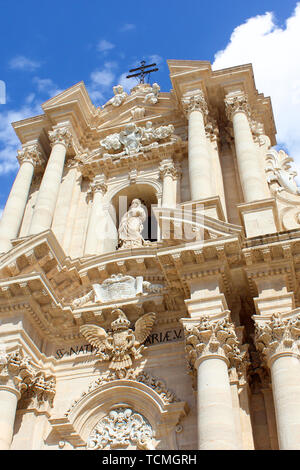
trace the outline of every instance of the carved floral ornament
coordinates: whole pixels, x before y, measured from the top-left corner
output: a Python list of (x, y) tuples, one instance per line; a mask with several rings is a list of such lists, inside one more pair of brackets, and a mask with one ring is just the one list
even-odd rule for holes
[(248, 98), (246, 94), (245, 93), (242, 93), (238, 94), (230, 94), (225, 97), (225, 106), (226, 114), (229, 120), (231, 121), (235, 113), (240, 112), (242, 112), (246, 114), (249, 119), (251, 115), (250, 110), (250, 108), (248, 102)]
[(255, 340), (257, 349), (261, 352), (265, 359), (269, 360), (275, 356), (279, 355), (283, 352), (289, 352), (299, 358), (300, 354), (299, 348), (300, 344), (300, 313), (298, 313), (290, 318), (286, 318), (282, 315), (278, 314), (273, 314), (269, 320), (260, 320), (256, 318), (255, 323)]
[(280, 186), (274, 190), (278, 193), (284, 190), (292, 194), (299, 195), (300, 193), (300, 189), (297, 184), (294, 178), (298, 174), (294, 171), (291, 171), (291, 167), (290, 163), (294, 161), (293, 158), (286, 154), (283, 150), (277, 151), (274, 149), (272, 149), (267, 152), (266, 157), (266, 163), (265, 170), (267, 174), (268, 182), (270, 184), (276, 181)]
[(109, 151), (109, 153), (115, 153), (115, 152), (123, 149), (124, 154), (131, 155), (129, 154), (138, 153), (141, 149), (150, 145), (158, 144), (158, 141), (163, 141), (168, 139), (174, 134), (174, 126), (172, 125), (162, 126), (154, 129), (151, 121), (148, 121), (144, 127), (139, 127), (132, 123), (127, 124), (122, 132), (111, 134), (104, 139), (100, 141), (100, 144), (103, 149)]
[(8, 353), (0, 349), (0, 385), (6, 385), (11, 386), (19, 392), (22, 400), (29, 400), (39, 406), (46, 402), (52, 407), (55, 393), (56, 382), (54, 376), (48, 376), (42, 371), (38, 370), (24, 354), (21, 347), (18, 347), (15, 351)]
[(18, 150), (18, 155), (17, 157), (20, 164), (24, 163), (25, 162), (30, 162), (34, 167), (41, 166), (43, 165), (45, 161), (43, 153), (39, 144), (34, 144), (25, 147), (21, 150)]
[(53, 130), (48, 132), (49, 138), (51, 145), (52, 146), (56, 144), (62, 144), (67, 148), (71, 145), (72, 139), (72, 134), (68, 126), (63, 126), (65, 127), (59, 127)]
[(198, 360), (213, 355), (220, 356), (227, 360), (228, 364), (232, 367), (239, 367), (242, 362), (245, 358), (245, 353), (240, 351), (238, 339), (236, 335), (233, 323), (231, 322), (228, 313), (225, 317), (219, 320), (214, 320), (206, 315), (201, 316), (198, 323), (189, 324), (188, 321), (184, 324), (185, 340), (186, 344), (185, 348), (189, 367), (192, 374), (197, 366)]
[(179, 174), (178, 168), (176, 168), (172, 159), (163, 159), (160, 165), (160, 174), (163, 179), (165, 176), (169, 176), (173, 178), (174, 180), (178, 178)]
[(202, 90), (197, 90), (196, 92), (190, 93), (186, 93), (183, 97), (181, 101), (182, 105), (184, 111), (187, 115), (189, 118), (190, 113), (194, 111), (201, 111), (205, 118), (208, 114), (208, 107)]

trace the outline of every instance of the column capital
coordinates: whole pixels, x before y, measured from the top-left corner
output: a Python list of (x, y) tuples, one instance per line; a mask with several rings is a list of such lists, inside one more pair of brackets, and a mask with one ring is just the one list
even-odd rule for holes
[(25, 162), (30, 162), (34, 167), (41, 166), (44, 164), (45, 160), (44, 154), (42, 150), (40, 145), (38, 143), (30, 145), (22, 147), (22, 150), (18, 150), (18, 153), (17, 158), (20, 164), (20, 165)]
[(234, 325), (230, 320), (229, 314), (225, 313), (222, 317), (213, 318), (207, 315), (203, 315), (198, 319), (193, 321), (190, 319), (182, 319), (184, 330), (186, 347), (185, 348), (189, 366), (192, 372), (199, 364), (203, 360), (213, 357), (224, 360), (228, 366), (237, 367), (243, 360), (243, 356), (239, 348), (239, 341), (236, 334)]
[(254, 316), (255, 324), (255, 343), (257, 348), (262, 354), (267, 361), (269, 367), (275, 359), (281, 356), (291, 356), (300, 359), (300, 352), (299, 348), (300, 344), (299, 340), (300, 334), (300, 312), (298, 308), (293, 314), (283, 314), (275, 313), (268, 319), (264, 318), (260, 319), (258, 315)]
[(177, 169), (172, 159), (165, 159), (161, 161), (159, 169), (160, 173), (160, 176), (163, 178), (167, 176), (171, 176), (173, 180), (177, 179), (179, 175), (179, 170), (177, 166)]
[(25, 357), (21, 347), (17, 347), (17, 349), (9, 353), (5, 353), (4, 351), (0, 351), (1, 356), (0, 359), (0, 388), (10, 389), (12, 391), (17, 394), (18, 398), (20, 398), (22, 391), (28, 386), (25, 384), (32, 382), (34, 375), (34, 371), (30, 363), (29, 358)]
[(58, 127), (53, 130), (48, 132), (49, 137), (51, 146), (53, 146), (58, 143), (64, 145), (67, 149), (70, 145), (72, 141), (72, 134), (69, 126), (65, 126), (61, 127)]
[(245, 113), (248, 118), (250, 118), (250, 109), (247, 95), (244, 93), (241, 93), (237, 94), (229, 94), (225, 96), (225, 107), (227, 118), (231, 121), (233, 118), (234, 114), (238, 112), (242, 112)]
[(106, 193), (107, 189), (106, 178), (102, 175), (98, 176), (98, 174), (91, 182), (89, 192), (93, 194), (100, 192), (101, 192), (103, 196)]
[(191, 93), (187, 93), (182, 97), (181, 101), (183, 109), (187, 116), (188, 119), (192, 111), (200, 111), (203, 115), (204, 119), (208, 114), (208, 107), (202, 90), (196, 90), (195, 92)]
[(17, 398), (20, 399), (30, 401), (32, 405), (39, 408), (48, 404), (52, 407), (56, 389), (55, 391), (56, 382), (54, 376), (48, 376), (42, 371), (33, 366), (29, 357), (25, 356), (24, 352), (19, 345), (13, 352), (6, 353), (4, 350), (0, 350), (0, 390), (9, 390), (16, 394)]

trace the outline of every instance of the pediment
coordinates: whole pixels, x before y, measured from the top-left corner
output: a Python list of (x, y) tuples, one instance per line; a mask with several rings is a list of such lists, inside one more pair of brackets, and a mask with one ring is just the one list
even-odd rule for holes
[(55, 123), (61, 122), (62, 116), (63, 113), (67, 119), (72, 120), (71, 115), (76, 116), (78, 120), (83, 122), (86, 126), (90, 123), (96, 113), (96, 109), (92, 102), (85, 86), (84, 82), (80, 82), (65, 90), (42, 104), (42, 108), (47, 116)]
[(116, 107), (109, 105), (102, 110), (99, 114), (97, 125), (97, 130), (106, 130), (112, 128), (118, 128), (127, 123), (131, 122), (135, 122), (142, 125), (150, 120), (157, 123), (181, 118), (175, 99), (171, 93), (159, 93), (158, 103), (152, 104), (144, 103), (145, 97), (145, 93), (137, 93), (130, 94), (120, 106)]

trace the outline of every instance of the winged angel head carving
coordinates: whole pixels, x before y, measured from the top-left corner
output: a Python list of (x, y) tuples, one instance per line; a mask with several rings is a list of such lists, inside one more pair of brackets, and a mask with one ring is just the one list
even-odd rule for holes
[(156, 313), (149, 313), (145, 314), (136, 321), (134, 332), (130, 327), (130, 322), (123, 311), (119, 309), (114, 309), (111, 314), (116, 318), (111, 323), (111, 330), (106, 332), (104, 328), (96, 325), (87, 324), (80, 327), (80, 331), (90, 344), (97, 348), (101, 361), (110, 360), (109, 368), (118, 374), (118, 376), (126, 374), (126, 370), (132, 366), (132, 359), (139, 359), (142, 357), (141, 353), (144, 348), (143, 343), (150, 333), (155, 322), (156, 317)]

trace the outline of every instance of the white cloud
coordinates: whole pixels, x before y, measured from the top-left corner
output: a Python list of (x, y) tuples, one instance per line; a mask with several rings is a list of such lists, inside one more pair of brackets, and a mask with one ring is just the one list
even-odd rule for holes
[(158, 65), (163, 62), (163, 58), (160, 56), (156, 54), (151, 55), (147, 56), (147, 60), (151, 63), (156, 63)]
[(225, 49), (217, 52), (213, 65), (214, 70), (248, 63), (252, 63), (256, 85), (259, 92), (271, 97), (277, 132), (277, 141), (279, 145), (286, 147), (289, 153), (295, 160), (295, 165), (300, 176), (300, 137), (299, 126), (300, 104), (300, 66), (299, 55), (300, 33), (300, 3), (298, 3), (291, 17), (289, 17), (283, 27), (278, 26), (273, 13), (267, 12), (263, 15), (250, 18), (244, 23), (235, 28)]
[(113, 61), (105, 62), (102, 69), (97, 69), (92, 72), (90, 76), (90, 82), (87, 87), (90, 96), (93, 102), (97, 104), (104, 103), (108, 99), (109, 95), (113, 96), (112, 86), (116, 85), (116, 71), (118, 67), (117, 63)]
[(29, 71), (33, 71), (40, 67), (40, 62), (35, 61), (24, 56), (20, 55), (15, 57), (10, 60), (9, 65), (10, 69)]
[(98, 43), (97, 47), (98, 51), (102, 52), (106, 52), (114, 48), (115, 46), (115, 45), (105, 39), (101, 39)]
[(11, 123), (17, 121), (36, 115), (42, 110), (36, 106), (26, 105), (17, 110), (8, 110), (0, 114), (0, 175), (6, 174), (13, 171), (16, 171), (19, 165), (16, 157), (17, 153), (17, 149), (21, 146), (18, 138), (16, 135)]
[(124, 24), (120, 29), (120, 32), (125, 32), (134, 30), (136, 27), (136, 25), (135, 24), (128, 23)]
[(131, 78), (127, 79), (126, 77), (128, 74), (128, 72), (126, 72), (121, 75), (118, 80), (118, 84), (122, 85), (125, 92), (126, 91), (128, 94), (132, 88), (138, 84), (138, 80), (135, 78)]
[(45, 94), (52, 98), (64, 90), (59, 89), (52, 79), (48, 78), (33, 77), (33, 81), (37, 86), (37, 91), (40, 93)]

